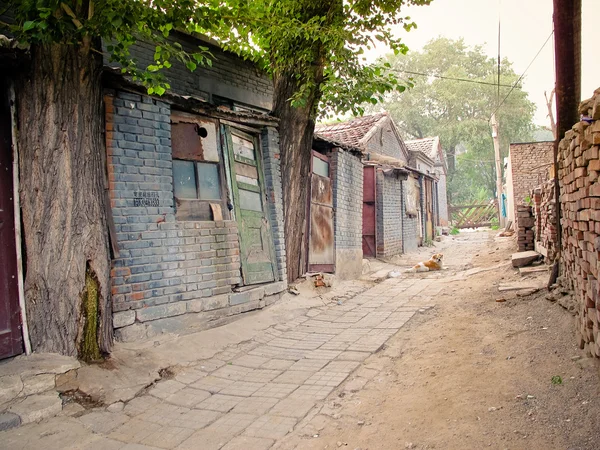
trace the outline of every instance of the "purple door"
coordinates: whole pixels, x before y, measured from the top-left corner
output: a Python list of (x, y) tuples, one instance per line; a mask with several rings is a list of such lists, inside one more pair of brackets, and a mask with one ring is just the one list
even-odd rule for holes
[[(0, 359), (10, 357), (22, 353), (23, 349), (22, 337), (20, 327), (20, 316), (17, 279), (17, 266), (15, 237), (13, 191), (12, 158), (10, 123), (10, 111), (6, 92), (0, 92)], [(7, 86), (4, 82), (0, 86)]]
[(376, 257), (376, 197), (375, 166), (365, 166), (363, 180), (363, 221), (362, 242), (363, 254), (365, 258), (372, 258)]

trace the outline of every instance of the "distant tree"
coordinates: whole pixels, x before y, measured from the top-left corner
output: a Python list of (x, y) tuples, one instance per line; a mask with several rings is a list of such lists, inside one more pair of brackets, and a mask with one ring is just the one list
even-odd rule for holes
[[(391, 65), (391, 70), (408, 80), (413, 80), (414, 87), (400, 96), (395, 92), (388, 93), (382, 107), (391, 113), (406, 139), (415, 139), (438, 135), (448, 158), (449, 202), (459, 202), (478, 199), (486, 194), (488, 198), (493, 197), (495, 189), (494, 153), (490, 127), (488, 122), (498, 103), (498, 86), (459, 81), (455, 78), (497, 83), (497, 60), (485, 55), (481, 46), (468, 47), (462, 39), (454, 40), (440, 37), (429, 42), (422, 51), (388, 56), (384, 60)], [(499, 130), (502, 156), (507, 156), (509, 143), (531, 141), (534, 128), (532, 120), (535, 107), (521, 87), (517, 85), (496, 113), (500, 126)], [(514, 71), (510, 62), (505, 58), (501, 63), (501, 85), (513, 85), (520, 78)], [(500, 86), (500, 102), (508, 94), (510, 87)], [(462, 149), (464, 154), (458, 155)]]

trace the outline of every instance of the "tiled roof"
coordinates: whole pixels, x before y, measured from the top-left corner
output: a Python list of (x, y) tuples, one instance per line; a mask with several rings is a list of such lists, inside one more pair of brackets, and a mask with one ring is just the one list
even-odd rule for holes
[(350, 147), (361, 148), (362, 140), (372, 128), (376, 126), (381, 119), (388, 117), (388, 112), (355, 118), (348, 121), (332, 124), (320, 124), (315, 127), (315, 135), (329, 141), (340, 143)]
[(439, 139), (436, 137), (429, 137), (421, 139), (405, 141), (407, 146), (410, 151), (416, 151), (424, 153), (427, 156), (434, 161), (439, 162), (443, 162), (439, 160), (438, 147)]

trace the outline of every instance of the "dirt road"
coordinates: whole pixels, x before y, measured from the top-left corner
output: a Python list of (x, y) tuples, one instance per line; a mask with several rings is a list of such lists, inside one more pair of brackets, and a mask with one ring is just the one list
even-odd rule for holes
[[(356, 375), (352, 376), (330, 396), (321, 411), (306, 418), (294, 431), (274, 447), (282, 449), (479, 449), (600, 449), (600, 406), (598, 364), (575, 346), (573, 317), (562, 307), (545, 299), (545, 292), (523, 297), (498, 292), (497, 284), (522, 279), (507, 263), (515, 243), (509, 239), (495, 239), (493, 232), (463, 233), (441, 245), (450, 269), (441, 274), (419, 274), (413, 276), (425, 279), (442, 277), (447, 280), (441, 293), (430, 299), (424, 294), (423, 303), (437, 305), (433, 309), (416, 316), (389, 341), (384, 349), (368, 358), (358, 374), (370, 371), (373, 378), (364, 387), (355, 385)], [(409, 258), (397, 262), (407, 265), (419, 259), (412, 254)]]

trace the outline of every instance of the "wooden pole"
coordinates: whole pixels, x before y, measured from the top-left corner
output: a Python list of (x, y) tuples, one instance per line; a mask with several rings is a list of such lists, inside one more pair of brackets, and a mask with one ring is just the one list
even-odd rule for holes
[(496, 192), (499, 226), (502, 227), (504, 226), (504, 221), (501, 213), (502, 209), (502, 193), (503, 189), (502, 176), (502, 170), (500, 150), (500, 146), (498, 128), (498, 123), (496, 119), (495, 112), (491, 118), (492, 136), (494, 148), (495, 156), (496, 182)]
[(554, 11), (553, 15), (555, 52), (556, 92), (556, 129), (557, 135), (554, 146), (554, 170), (555, 188), (557, 243), (558, 252), (548, 286), (554, 284), (559, 274), (559, 261), (562, 249), (562, 229), (560, 219), (561, 218), (558, 149), (559, 141), (570, 128), (579, 120), (578, 113), (578, 105), (581, 99), (581, 0), (553, 0)]

